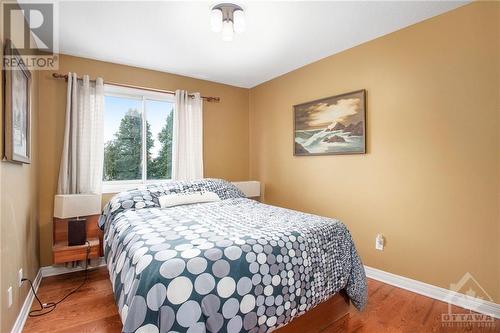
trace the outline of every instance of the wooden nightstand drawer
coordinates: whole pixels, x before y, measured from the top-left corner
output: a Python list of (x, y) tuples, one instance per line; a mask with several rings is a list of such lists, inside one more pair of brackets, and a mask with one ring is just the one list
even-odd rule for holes
[[(80, 260), (85, 260), (87, 257), (87, 244), (75, 246), (68, 246), (66, 241), (56, 242), (53, 246), (53, 260), (54, 264), (58, 264), (68, 262)], [(90, 238), (88, 240), (90, 244), (90, 251), (88, 257), (89, 259), (94, 258), (98, 258), (100, 255), (100, 245), (99, 238)]]

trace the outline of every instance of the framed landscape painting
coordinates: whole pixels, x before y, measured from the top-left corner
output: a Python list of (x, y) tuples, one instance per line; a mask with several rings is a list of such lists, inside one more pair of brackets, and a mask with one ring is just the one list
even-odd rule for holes
[(294, 156), (350, 154), (362, 154), (366, 152), (365, 123), (365, 111), (366, 105), (365, 98), (366, 94), (365, 89), (344, 94), (330, 97), (305, 103), (294, 106)]
[(31, 74), (24, 65), (18, 52), (9, 39), (7, 40), (4, 51), (4, 57), (16, 60), (11, 62), (17, 67), (4, 68), (4, 81), (3, 92), (5, 100), (4, 109), (4, 131), (5, 135), (4, 146), (4, 152), (5, 158), (9, 161), (21, 163), (30, 163), (31, 159), (31, 123), (30, 94)]

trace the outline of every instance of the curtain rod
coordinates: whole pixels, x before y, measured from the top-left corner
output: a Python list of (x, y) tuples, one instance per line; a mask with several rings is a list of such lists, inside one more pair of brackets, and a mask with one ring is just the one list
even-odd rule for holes
[[(133, 85), (120, 83), (108, 81), (103, 82), (106, 84), (129, 88), (138, 89), (149, 91), (170, 94), (174, 95), (175, 93), (174, 91), (152, 88), (140, 86)], [(216, 102), (216, 103), (220, 102), (220, 97), (205, 96), (201, 96), (202, 99), (208, 102)], [(65, 79), (67, 82), (68, 76), (69, 75), (57, 73), (53, 73), (52, 76), (57, 79)], [(80, 77), (78, 77), (78, 81), (79, 80), (83, 79)], [(90, 80), (94, 82), (96, 80)], [(194, 96), (192, 95), (190, 94), (190, 96)]]

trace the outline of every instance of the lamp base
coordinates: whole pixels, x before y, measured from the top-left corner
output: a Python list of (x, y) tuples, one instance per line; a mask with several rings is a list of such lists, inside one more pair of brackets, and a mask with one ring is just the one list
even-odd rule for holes
[(86, 219), (75, 218), (77, 219), (68, 219), (68, 246), (84, 245), (86, 242)]

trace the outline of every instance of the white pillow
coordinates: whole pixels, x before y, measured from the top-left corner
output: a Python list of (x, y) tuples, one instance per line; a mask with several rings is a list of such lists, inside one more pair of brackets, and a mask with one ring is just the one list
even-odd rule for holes
[(214, 192), (196, 192), (192, 193), (182, 193), (163, 195), (158, 198), (161, 209), (162, 208), (174, 207), (174, 206), (191, 204), (198, 203), (202, 203), (220, 201), (219, 196)]

